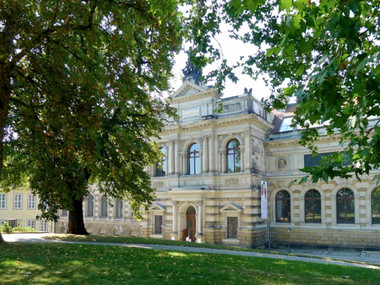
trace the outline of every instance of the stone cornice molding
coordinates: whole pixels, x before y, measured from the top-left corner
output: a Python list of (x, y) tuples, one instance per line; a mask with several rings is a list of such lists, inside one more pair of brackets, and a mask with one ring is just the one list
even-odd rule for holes
[(236, 125), (240, 125), (244, 123), (250, 123), (254, 124), (259, 127), (265, 132), (273, 129), (273, 125), (263, 119), (255, 114), (245, 114), (245, 115), (226, 117), (217, 119), (203, 120), (187, 124), (173, 124), (165, 127), (161, 135), (166, 135), (179, 132), (180, 131), (188, 131), (201, 129), (213, 127), (213, 128), (218, 127), (231, 126)]

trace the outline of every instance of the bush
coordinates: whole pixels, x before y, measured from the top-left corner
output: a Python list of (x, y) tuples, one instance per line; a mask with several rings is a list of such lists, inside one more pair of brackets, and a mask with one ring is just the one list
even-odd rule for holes
[(0, 232), (11, 233), (13, 230), (11, 226), (7, 223), (5, 222), (6, 223), (2, 223), (4, 224), (0, 226)]
[(14, 233), (15, 232), (32, 232), (37, 231), (34, 228), (30, 227), (24, 227), (19, 226), (15, 227), (12, 229)]

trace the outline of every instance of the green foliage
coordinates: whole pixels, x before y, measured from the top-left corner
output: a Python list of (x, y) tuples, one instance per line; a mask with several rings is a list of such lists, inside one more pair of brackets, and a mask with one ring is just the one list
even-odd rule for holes
[(4, 222), (1, 226), (0, 224), (0, 233), (3, 232), (7, 233), (8, 234), (12, 232), (13, 230), (13, 229), (8, 223)]
[(125, 198), (129, 200), (134, 211), (151, 202), (154, 197), (148, 175), (143, 168), (154, 163), (159, 159), (159, 150), (151, 138), (157, 137), (164, 124), (164, 114), (171, 116), (175, 113), (158, 95), (167, 89), (174, 55), (180, 49), (182, 30), (181, 15), (177, 11), (178, 1), (160, 1), (44, 1), (18, 0), (14, 1), (1, 1), (0, 19), (4, 25), (3, 34), (11, 38), (1, 55), (9, 65), (10, 99), (8, 124), (5, 128), (4, 168), (2, 173), (1, 188), (8, 189), (27, 182), (40, 199), (39, 208), (44, 219), (57, 219), (57, 209), (73, 209), (73, 200), (80, 200), (88, 194), (88, 185), (95, 182), (108, 197)]
[[(335, 135), (346, 155), (345, 159), (352, 161), (349, 165), (342, 163), (343, 157), (334, 165), (327, 160), (318, 167), (305, 169), (312, 177), (313, 182), (322, 179), (327, 180), (339, 176), (345, 178), (355, 175), (360, 179), (361, 175), (368, 174), (371, 169), (380, 169), (380, 87), (379, 49), (380, 35), (379, 26), (380, 2), (359, 0), (341, 1), (271, 0), (263, 1), (239, 1), (219, 2), (219, 6), (204, 10), (201, 19), (207, 22), (207, 16), (212, 15), (219, 20), (223, 20), (232, 25), (231, 37), (256, 45), (258, 49), (257, 53), (240, 62), (246, 73), (255, 78), (262, 74), (268, 74), (270, 79), (267, 83), (272, 87), (273, 93), (267, 102), (269, 108), (282, 109), (293, 95), (297, 98), (296, 114), (293, 125), (302, 129), (300, 143), (316, 154), (317, 149), (314, 143), (322, 134), (315, 129), (315, 125), (324, 125), (326, 135)], [(207, 35), (219, 32), (216, 26), (211, 32), (206, 25), (198, 25), (197, 37), (192, 38), (194, 44), (198, 43), (198, 37), (206, 38), (195, 51), (199, 57), (211, 58), (216, 60), (220, 58), (220, 53), (203, 47), (211, 44)], [(211, 73), (221, 85), (227, 76), (223, 74), (224, 70)]]

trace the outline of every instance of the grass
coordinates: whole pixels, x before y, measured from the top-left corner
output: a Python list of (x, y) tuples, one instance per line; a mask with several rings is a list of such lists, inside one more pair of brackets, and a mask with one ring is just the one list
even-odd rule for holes
[[(102, 242), (117, 243), (140, 244), (151, 244), (164, 245), (181, 246), (203, 248), (217, 249), (237, 251), (256, 252), (274, 254), (286, 255), (304, 257), (308, 257), (317, 259), (332, 260), (339, 260), (341, 259), (327, 258), (316, 256), (302, 254), (288, 253), (281, 251), (267, 250), (254, 248), (248, 248), (232, 246), (228, 246), (211, 244), (169, 240), (138, 237), (122, 236), (92, 235), (88, 235), (58, 234), (53, 234), (42, 237), (43, 239), (52, 240), (68, 241), (79, 242)], [(371, 264), (371, 263), (348, 260), (345, 260), (345, 262), (361, 264)]]
[(380, 272), (376, 270), (330, 265), (248, 257), (195, 253), (183, 253), (171, 251), (149, 250), (136, 248), (114, 247), (95, 245), (88, 245), (49, 243), (9, 243), (0, 247), (0, 284), (133, 284), (380, 284)]
[(263, 250), (257, 249), (241, 248), (237, 247), (220, 245), (200, 243), (168, 240), (162, 239), (145, 238), (139, 237), (129, 237), (98, 235), (90, 235), (86, 236), (82, 235), (62, 234), (54, 234), (43, 237), (44, 239), (51, 240), (74, 241), (99, 242), (121, 243), (140, 244), (154, 244), (165, 245), (182, 246), (203, 248), (220, 249), (239, 251), (248, 251), (265, 252), (269, 252)]

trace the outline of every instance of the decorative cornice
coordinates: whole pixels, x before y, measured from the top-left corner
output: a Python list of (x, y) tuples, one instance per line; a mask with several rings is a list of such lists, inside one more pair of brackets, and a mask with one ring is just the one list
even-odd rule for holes
[(254, 124), (258, 127), (262, 128), (264, 132), (273, 129), (273, 125), (267, 122), (260, 117), (255, 114), (246, 114), (237, 116), (230, 117), (226, 117), (215, 119), (197, 121), (192, 123), (184, 124), (174, 124), (166, 126), (165, 127), (161, 135), (168, 135), (172, 133), (176, 133), (180, 131), (188, 131), (202, 129), (209, 127), (213, 127), (214, 128), (219, 127), (230, 126), (245, 123), (250, 123)]

